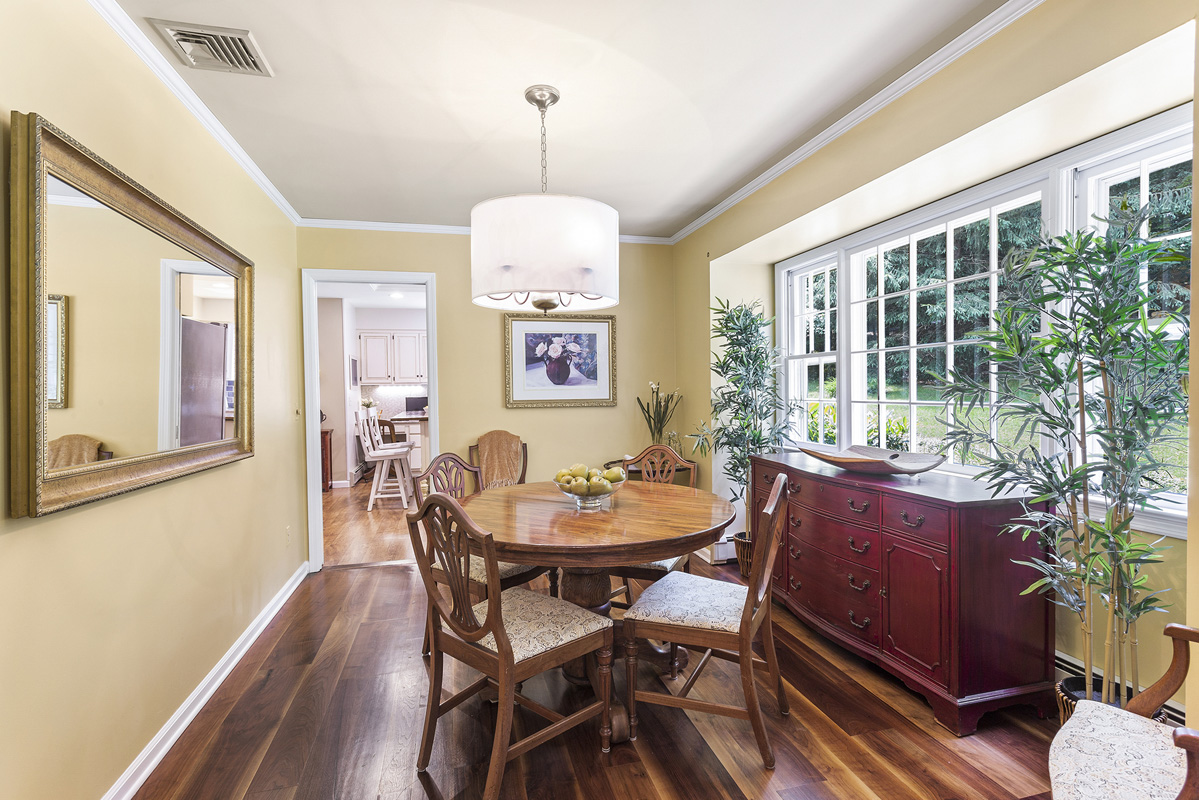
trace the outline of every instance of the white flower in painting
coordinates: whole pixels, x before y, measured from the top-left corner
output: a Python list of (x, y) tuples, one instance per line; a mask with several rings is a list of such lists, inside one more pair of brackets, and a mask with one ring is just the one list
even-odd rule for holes
[(559, 343), (561, 339), (555, 339), (548, 349), (548, 354), (551, 359), (556, 359), (562, 356), (563, 350), (563, 345)]
[(543, 341), (536, 346), (535, 354), (537, 357), (541, 357), (546, 353), (547, 346)]
[(582, 349), (581, 346), (576, 343), (570, 343), (566, 345), (567, 351), (573, 354), (581, 353)]

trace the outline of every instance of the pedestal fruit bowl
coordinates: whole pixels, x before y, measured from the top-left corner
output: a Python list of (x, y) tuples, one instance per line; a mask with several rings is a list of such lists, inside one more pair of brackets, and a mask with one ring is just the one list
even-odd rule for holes
[(626, 478), (624, 470), (620, 467), (603, 470), (596, 468), (589, 468), (583, 464), (579, 463), (558, 471), (554, 478), (554, 482), (558, 489), (575, 501), (577, 508), (581, 511), (597, 511), (601, 509), (603, 499), (614, 494), (624, 485)]

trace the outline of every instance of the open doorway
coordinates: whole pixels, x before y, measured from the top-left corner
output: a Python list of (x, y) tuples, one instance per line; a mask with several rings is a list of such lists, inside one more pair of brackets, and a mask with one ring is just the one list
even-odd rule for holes
[(367, 460), (356, 435), (355, 414), (370, 406), (377, 412), (386, 436), (413, 444), (408, 460), (415, 475), (438, 450), (434, 275), (426, 273), (326, 270), (302, 271), (310, 571), (328, 566), (405, 561), (411, 557), (402, 501), (395, 497), (375, 502), (373, 510), (367, 510), (374, 465)]

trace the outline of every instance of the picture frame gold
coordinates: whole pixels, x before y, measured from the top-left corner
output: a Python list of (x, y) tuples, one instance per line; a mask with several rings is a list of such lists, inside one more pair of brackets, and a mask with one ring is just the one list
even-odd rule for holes
[(505, 403), (507, 408), (547, 408), (615, 406), (617, 385), (616, 319), (613, 315), (567, 314), (524, 314), (508, 313), (503, 315), (505, 390)]
[[(10, 517), (41, 516), (143, 488), (253, 456), (253, 263), (41, 116), (13, 111), (11, 115), (11, 258), (9, 274), (9, 352), (8, 365), (9, 513)], [(49, 468), (46, 414), (51, 407), (47, 395), (47, 318), (46, 261), (48, 229), (46, 222), (48, 184), (54, 178), (233, 278), (236, 333), (235, 417), (229, 433), (220, 440), (152, 452), (129, 454), (60, 469)], [(63, 348), (59, 366), (68, 367)]]

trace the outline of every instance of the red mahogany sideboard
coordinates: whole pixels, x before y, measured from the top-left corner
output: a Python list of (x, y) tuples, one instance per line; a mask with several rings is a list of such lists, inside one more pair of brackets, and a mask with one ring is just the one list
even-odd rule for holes
[(813, 629), (894, 674), (931, 703), (937, 721), (959, 736), (973, 733), (983, 712), (1021, 703), (1035, 704), (1042, 715), (1054, 712), (1054, 605), (1039, 594), (1020, 596), (1034, 578), (1032, 569), (1011, 562), (1042, 554), (1037, 541), (1001, 532), (1005, 524), (1022, 513), (1018, 498), (993, 498), (985, 485), (965, 477), (931, 472), (915, 476), (872, 476), (848, 472), (800, 453), (754, 455), (751, 459), (751, 519), (756, 525), (773, 481), (780, 470), (788, 475), (790, 497), (786, 530), (774, 571), (774, 596)]

